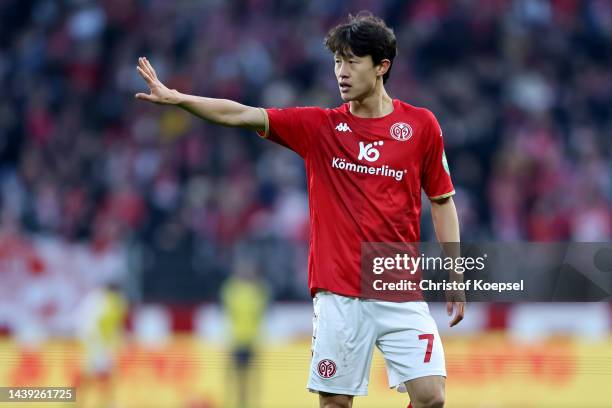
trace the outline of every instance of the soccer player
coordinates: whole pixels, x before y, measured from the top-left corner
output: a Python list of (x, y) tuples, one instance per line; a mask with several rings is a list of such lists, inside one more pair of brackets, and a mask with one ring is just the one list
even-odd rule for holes
[(84, 396), (94, 390), (98, 391), (106, 406), (113, 406), (115, 397), (115, 380), (112, 375), (116, 365), (116, 360), (124, 335), (124, 326), (128, 307), (127, 302), (118, 284), (111, 281), (104, 286), (94, 289), (86, 295), (79, 308), (79, 315), (77, 320), (79, 337), (84, 347), (85, 355), (84, 365), (79, 382), (79, 388), (83, 394), (80, 398), (82, 408), (86, 406)]
[[(446, 373), (442, 346), (436, 325), (425, 302), (391, 302), (364, 298), (361, 285), (360, 256), (362, 242), (419, 242), (420, 236), (421, 188), (432, 202), (432, 216), (437, 238), (441, 242), (459, 242), (459, 229), (456, 211), (452, 198), (454, 191), (444, 154), (442, 132), (432, 112), (391, 98), (385, 89), (396, 54), (396, 41), (393, 31), (380, 19), (368, 13), (360, 13), (332, 29), (325, 38), (325, 46), (333, 53), (335, 75), (344, 104), (336, 108), (305, 107), (270, 109), (246, 106), (233, 101), (186, 95), (162, 85), (148, 59), (140, 57), (137, 69), (148, 85), (150, 94), (136, 93), (137, 99), (160, 104), (176, 105), (206, 120), (219, 125), (252, 129), (262, 137), (292, 149), (305, 160), (310, 211), (309, 285), (314, 305), (313, 353), (308, 389), (319, 394), (320, 408), (351, 407), (354, 395), (366, 395), (373, 345), (377, 346), (385, 357), (390, 386), (408, 390), (413, 408), (442, 407), (444, 403)], [(458, 297), (448, 300), (447, 309), (453, 326), (463, 319), (464, 301)]]
[(243, 252), (239, 254), (239, 258), (235, 260), (235, 267), (232, 276), (227, 279), (221, 290), (221, 301), (230, 325), (231, 339), (233, 350), (234, 365), (231, 373), (235, 374), (228, 383), (235, 383), (237, 387), (227, 387), (237, 392), (227, 392), (228, 397), (235, 393), (236, 403), (228, 406), (236, 406), (242, 408), (259, 407), (257, 388), (259, 373), (253, 371), (252, 361), (256, 351), (256, 345), (268, 300), (268, 292), (266, 286), (260, 282), (257, 269), (257, 261), (251, 256)]

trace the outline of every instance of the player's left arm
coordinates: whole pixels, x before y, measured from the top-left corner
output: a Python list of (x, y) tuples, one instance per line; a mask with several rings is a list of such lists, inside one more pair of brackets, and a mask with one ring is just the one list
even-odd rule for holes
[[(460, 255), (459, 250), (460, 235), (458, 218), (456, 208), (452, 196), (431, 201), (431, 210), (433, 223), (437, 240), (444, 246), (444, 251), (447, 256), (457, 257)], [(449, 317), (454, 313), (454, 316), (450, 322), (450, 328), (457, 324), (463, 319), (465, 310), (465, 299), (463, 293), (456, 293), (451, 291), (446, 307)], [(462, 281), (462, 276), (451, 270), (451, 279), (457, 281)]]

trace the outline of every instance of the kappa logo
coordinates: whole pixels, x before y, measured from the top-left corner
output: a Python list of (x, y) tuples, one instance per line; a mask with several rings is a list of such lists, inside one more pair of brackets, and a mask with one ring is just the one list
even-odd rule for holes
[(352, 131), (348, 125), (347, 123), (343, 122), (341, 123), (340, 123), (334, 128), (338, 131), (343, 132), (352, 132)]
[(359, 150), (358, 160), (362, 160), (364, 159), (370, 162), (375, 162), (380, 156), (380, 151), (374, 147), (377, 146), (382, 146), (384, 142), (380, 141), (370, 143), (366, 145), (364, 142), (359, 142)]
[(390, 131), (390, 135), (395, 139), (399, 141), (405, 141), (409, 140), (412, 136), (413, 132), (411, 126), (406, 123), (402, 122), (397, 122), (391, 126)]
[(336, 365), (333, 360), (325, 359), (320, 361), (317, 365), (317, 371), (319, 375), (323, 378), (330, 378), (334, 376), (336, 372)]

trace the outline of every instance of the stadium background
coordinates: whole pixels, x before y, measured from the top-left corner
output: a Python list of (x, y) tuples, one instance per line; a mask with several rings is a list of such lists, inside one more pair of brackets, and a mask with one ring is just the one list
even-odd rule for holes
[[(612, 2), (603, 0), (381, 1), (176, 1), (7, 0), (0, 2), (0, 350), (0, 385), (69, 385), (84, 358), (75, 336), (78, 305), (89, 291), (109, 281), (120, 283), (130, 303), (126, 337), (116, 371), (120, 407), (223, 407), (233, 388), (225, 383), (225, 372), (231, 364), (224, 317), (218, 303), (222, 284), (232, 273), (235, 258), (255, 258), (271, 297), (254, 366), (259, 371), (261, 407), (309, 407), (317, 399), (305, 391), (311, 325), (306, 276), (308, 217), (303, 165), (297, 155), (246, 132), (212, 126), (179, 110), (134, 101), (133, 95), (147, 88), (135, 69), (138, 56), (148, 56), (163, 82), (186, 93), (233, 99), (255, 106), (336, 105), (340, 103), (330, 56), (321, 44), (326, 31), (349, 13), (368, 8), (395, 29), (399, 50), (387, 88), (392, 96), (435, 111), (445, 133), (446, 150), (454, 182), (463, 240), (528, 241), (609, 241), (612, 236)], [(612, 377), (612, 307), (604, 304), (471, 304), (463, 324), (449, 332), (441, 305), (431, 305), (445, 341), (449, 374), (448, 399), (450, 407), (610, 407), (605, 390)], [(368, 397), (356, 401), (362, 407), (404, 406), (407, 398), (387, 390), (382, 360), (376, 355)], [(423, 240), (434, 239), (425, 199)]]

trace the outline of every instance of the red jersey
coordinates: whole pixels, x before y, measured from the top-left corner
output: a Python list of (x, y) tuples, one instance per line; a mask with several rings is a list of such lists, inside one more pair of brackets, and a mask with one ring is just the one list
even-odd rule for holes
[(361, 242), (418, 242), (420, 238), (421, 188), (433, 200), (453, 195), (454, 191), (444, 153), (442, 132), (434, 115), (430, 111), (393, 99), (394, 111), (387, 115), (377, 118), (360, 118), (350, 112), (348, 102), (333, 110), (316, 107), (303, 107), (280, 109), (266, 109), (268, 120), (266, 127), (267, 134), (260, 135), (289, 148), (299, 154), (305, 161), (310, 212), (309, 287), (313, 296), (319, 288), (338, 294), (359, 297), (361, 292)]

